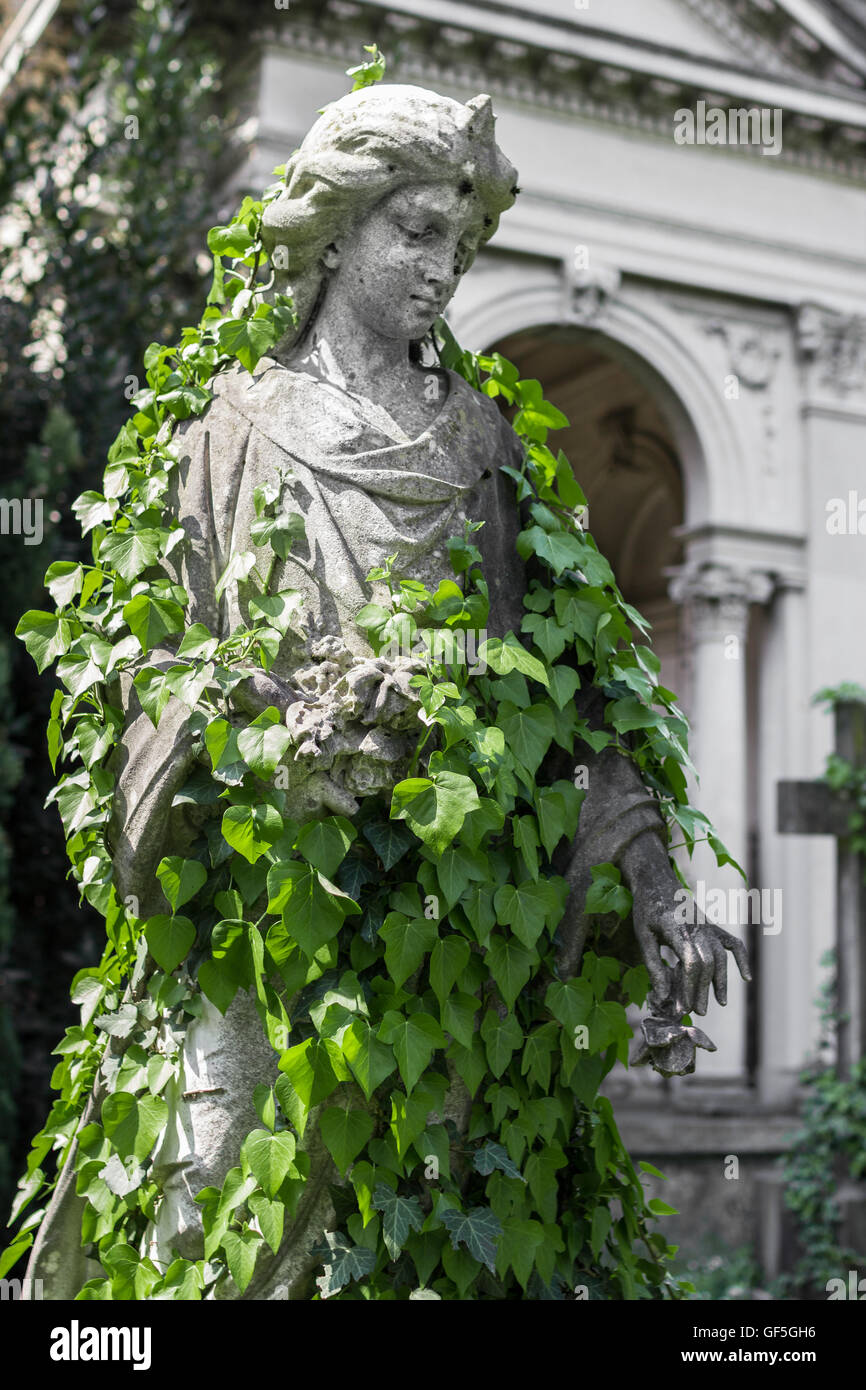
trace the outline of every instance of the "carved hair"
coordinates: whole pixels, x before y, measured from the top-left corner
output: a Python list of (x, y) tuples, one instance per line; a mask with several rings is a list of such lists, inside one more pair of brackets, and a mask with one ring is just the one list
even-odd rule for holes
[(389, 194), (412, 183), (468, 181), (479, 198), (486, 213), (482, 244), (495, 234), (501, 213), (515, 202), (517, 173), (495, 144), (493, 114), (489, 96), (479, 95), (465, 105), (416, 86), (381, 84), (352, 93), (328, 106), (286, 165), (285, 192), (264, 210), (263, 235), (269, 253), (283, 246), (286, 269), (276, 269), (275, 287), (293, 294), (299, 328), (280, 343), (283, 351), (302, 336), (312, 321), (327, 274), (322, 262), (323, 252)]

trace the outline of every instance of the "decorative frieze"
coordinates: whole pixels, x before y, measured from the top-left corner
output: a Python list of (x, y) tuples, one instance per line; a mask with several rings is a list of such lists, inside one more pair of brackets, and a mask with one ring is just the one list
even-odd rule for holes
[[(425, 84), (459, 82), (519, 102), (673, 138), (675, 111), (694, 106), (698, 99), (710, 100), (723, 108), (749, 106), (738, 80), (735, 92), (709, 93), (697, 74), (691, 80), (667, 74), (665, 50), (658, 51), (658, 71), (650, 72), (568, 51), (573, 45), (574, 26), (548, 24), (549, 41), (524, 40), (515, 32), (494, 37), (474, 27), (474, 7), (464, 6), (467, 21), (455, 23), (449, 6), (444, 24), (436, 19), (436, 0), (431, 0), (429, 11), (408, 13), (365, 0), (291, 0), (291, 23), (284, 26), (285, 44), (298, 52), (327, 53), (339, 62), (356, 62), (359, 45), (374, 37), (391, 59), (391, 69), (397, 81), (422, 73)], [(854, 177), (866, 176), (866, 156), (860, 128), (839, 120), (805, 117), (801, 120), (786, 111), (781, 161)], [(765, 69), (782, 79), (803, 78), (805, 54), (794, 47), (782, 64), (761, 63)], [(762, 60), (768, 46), (744, 26), (739, 26), (735, 47), (753, 59), (757, 48)], [(737, 152), (741, 158), (760, 157), (761, 147), (742, 143)], [(808, 55), (811, 66), (821, 59), (838, 64), (838, 57), (822, 47), (819, 55)]]

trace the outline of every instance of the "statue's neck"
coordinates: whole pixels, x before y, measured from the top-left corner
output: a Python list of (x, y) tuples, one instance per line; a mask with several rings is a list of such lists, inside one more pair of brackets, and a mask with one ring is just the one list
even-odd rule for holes
[(339, 387), (382, 404), (391, 396), (398, 398), (417, 388), (417, 371), (410, 362), (408, 340), (384, 337), (346, 311), (344, 306), (335, 304), (329, 294), (325, 300), (310, 330), (292, 357), (291, 365), (297, 370), (310, 370)]
[[(437, 374), (425, 373), (409, 360), (409, 340), (384, 337), (353, 317), (343, 305), (335, 305), (328, 294), (313, 324), (297, 347), (280, 360), (291, 370), (310, 374), (345, 392), (357, 401), (363, 413), (389, 436), (408, 442), (418, 438), (440, 414), (444, 399), (439, 385), (431, 392), (429, 382), (436, 382)], [(442, 384), (447, 394), (447, 379)]]

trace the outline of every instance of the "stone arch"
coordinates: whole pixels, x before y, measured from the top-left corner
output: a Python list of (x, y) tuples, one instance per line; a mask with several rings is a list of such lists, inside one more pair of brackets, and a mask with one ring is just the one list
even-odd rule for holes
[(450, 322), (461, 344), (479, 350), (519, 332), (547, 327), (575, 329), (586, 341), (616, 360), (649, 389), (666, 418), (675, 441), (684, 481), (686, 531), (698, 526), (741, 525), (749, 521), (748, 487), (744, 462), (718, 381), (710, 378), (674, 312), (659, 299), (627, 285), (609, 291), (599, 285), (570, 291), (559, 270), (499, 258), (490, 266), (477, 266), (475, 284), (466, 283), (454, 304)]

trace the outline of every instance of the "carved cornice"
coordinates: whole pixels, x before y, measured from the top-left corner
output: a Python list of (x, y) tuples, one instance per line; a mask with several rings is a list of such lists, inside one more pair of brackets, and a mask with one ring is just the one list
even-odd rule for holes
[[(464, 85), (541, 109), (550, 109), (673, 138), (674, 112), (683, 108), (693, 109), (698, 98), (736, 107), (762, 104), (743, 96), (743, 65), (732, 63), (732, 95), (708, 91), (706, 83), (667, 77), (664, 51), (659, 52), (657, 73), (597, 61), (572, 51), (556, 51), (558, 34), (574, 39), (574, 25), (547, 23), (545, 44), (518, 41), (506, 32), (495, 39), (473, 27), (474, 6), (461, 6), (461, 23), (438, 21), (434, 12), (427, 16), (391, 10), (373, 0), (293, 0), (284, 23), (272, 22), (259, 36), (297, 51), (334, 59), (347, 65), (356, 62), (360, 44), (375, 40), (389, 57), (391, 74), (397, 80)], [(863, 126), (785, 110), (783, 151), (773, 160), (858, 178), (866, 178), (866, 109)], [(770, 74), (803, 86), (804, 71), (789, 63), (785, 72)], [(761, 158), (759, 146), (741, 145), (725, 157)], [(862, 96), (866, 86), (852, 88), (843, 89), (847, 100)], [(717, 62), (712, 69), (717, 80), (721, 71)], [(817, 77), (816, 88), (830, 89)]]
[(796, 23), (772, 0), (684, 0), (684, 4), (740, 52), (750, 52), (755, 66), (766, 72), (794, 79), (802, 78), (805, 63), (818, 80), (860, 88), (864, 86), (863, 76), (842, 61), (834, 50), (801, 25)]

